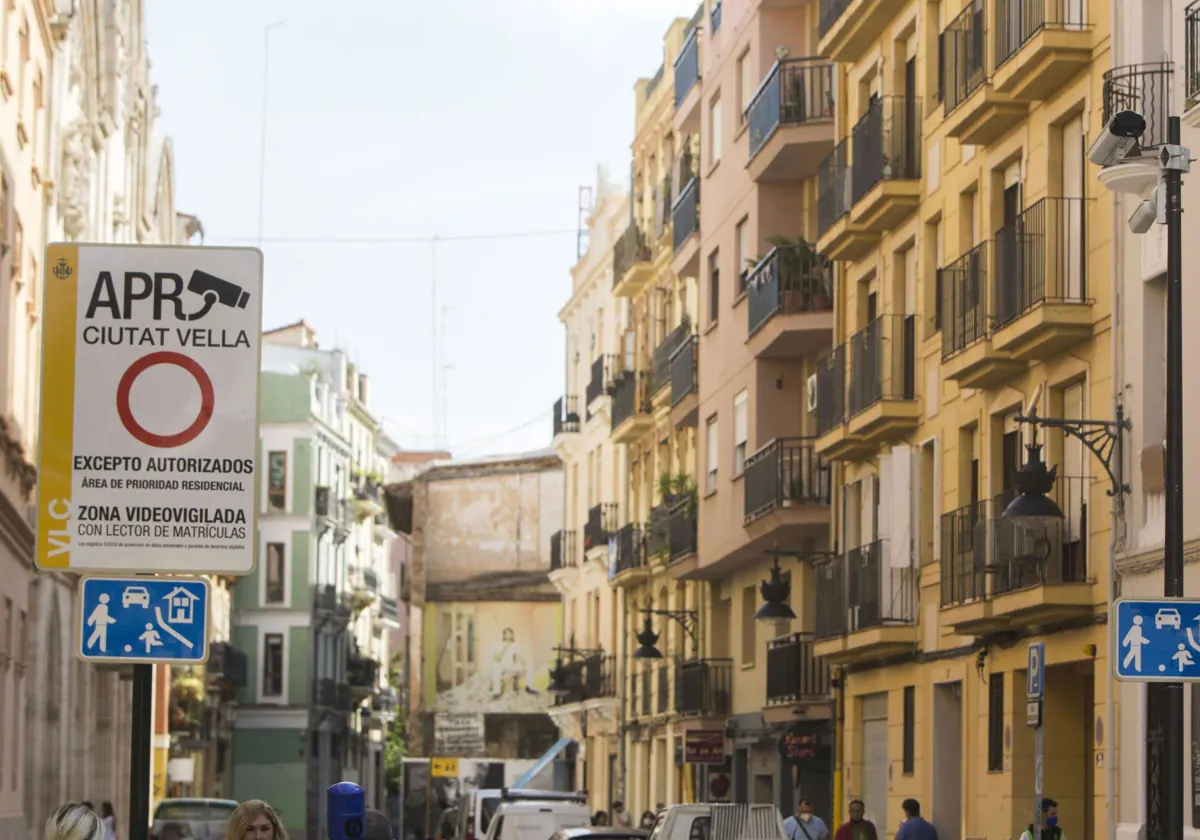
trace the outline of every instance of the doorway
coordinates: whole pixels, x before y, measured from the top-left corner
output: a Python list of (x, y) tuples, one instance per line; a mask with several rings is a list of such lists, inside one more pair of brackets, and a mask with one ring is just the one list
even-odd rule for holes
[(887, 827), (888, 773), (889, 766), (888, 751), (887, 693), (879, 693), (861, 697), (862, 739), (862, 798), (865, 808), (866, 818), (879, 827)]
[(961, 840), (963, 773), (962, 750), (962, 682), (957, 681), (934, 685), (933, 720), (939, 722), (933, 731), (933, 780), (932, 821), (937, 827), (939, 840)]

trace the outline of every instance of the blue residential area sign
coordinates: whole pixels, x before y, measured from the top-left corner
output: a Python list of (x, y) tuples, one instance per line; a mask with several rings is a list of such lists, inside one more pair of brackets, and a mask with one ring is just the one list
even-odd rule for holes
[(79, 598), (81, 632), (78, 651), (81, 658), (87, 661), (134, 663), (202, 663), (208, 658), (208, 617), (210, 597), (208, 580), (201, 578), (145, 577), (86, 577), (81, 582)]
[(1117, 679), (1133, 681), (1182, 682), (1200, 681), (1200, 599), (1120, 599), (1113, 603), (1112, 621), (1114, 638), (1112, 647), (1114, 675)]

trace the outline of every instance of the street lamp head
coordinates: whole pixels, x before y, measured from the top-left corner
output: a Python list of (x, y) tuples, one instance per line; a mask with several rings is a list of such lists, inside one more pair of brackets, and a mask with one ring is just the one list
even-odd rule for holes
[(560, 696), (569, 693), (569, 687), (567, 684), (568, 674), (561, 657), (557, 659), (555, 667), (549, 670), (550, 682), (547, 689), (550, 693)]
[(659, 636), (653, 629), (651, 616), (646, 616), (642, 630), (636, 634), (636, 638), (640, 645), (631, 656), (635, 659), (662, 659), (663, 655), (656, 646)]
[(1025, 463), (1016, 474), (1016, 489), (1019, 495), (1004, 510), (1002, 517), (1025, 527), (1048, 526), (1064, 519), (1064, 515), (1059, 505), (1048, 495), (1053, 489), (1058, 467), (1047, 468), (1041, 457), (1041, 446), (1036, 440), (1026, 447), (1028, 456)]
[(779, 621), (796, 619), (796, 615), (788, 603), (790, 595), (790, 584), (783, 579), (777, 553), (771, 570), (770, 579), (760, 584), (760, 591), (764, 602), (755, 615), (755, 620), (762, 621)]

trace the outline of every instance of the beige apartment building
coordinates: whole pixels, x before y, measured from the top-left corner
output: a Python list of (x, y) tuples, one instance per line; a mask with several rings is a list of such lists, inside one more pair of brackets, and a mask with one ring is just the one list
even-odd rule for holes
[[(728, 764), (707, 769), (708, 779), (720, 778), (734, 801), (773, 802), (789, 813), (797, 794), (811, 798), (820, 813), (830, 814), (833, 739), (826, 667), (813, 657), (812, 561), (830, 551), (830, 471), (814, 451), (815, 421), (807, 409), (808, 383), (818, 356), (832, 341), (834, 296), (832, 263), (816, 253), (817, 165), (833, 146), (835, 93), (833, 66), (816, 56), (818, 3), (763, 1), (707, 5), (697, 41), (699, 79), (677, 87), (676, 127), (700, 134), (701, 228), (690, 256), (700, 278), (699, 321), (699, 554), (687, 577), (706, 582), (706, 657), (729, 662), (734, 676), (726, 723)], [(771, 580), (776, 548), (781, 566), (777, 583), (795, 618), (758, 622), (761, 581)]]
[(579, 260), (571, 271), (571, 295), (558, 314), (565, 329), (565, 395), (554, 405), (553, 446), (563, 463), (565, 501), (562, 528), (551, 537), (550, 579), (562, 597), (562, 644), (557, 652), (549, 688), (557, 698), (549, 713), (563, 736), (576, 739), (575, 787), (588, 790), (592, 810), (610, 811), (612, 802), (621, 798), (620, 673), (628, 642), (620, 620), (618, 592), (609, 586), (608, 540), (603, 529), (606, 499), (617, 498), (618, 450), (610, 441), (611, 399), (603, 390), (603, 381), (592, 384), (592, 371), (598, 364), (601, 372), (619, 344), (618, 302), (613, 293), (613, 246), (629, 222), (629, 201), (622, 188), (612, 183), (606, 170), (600, 166), (595, 187), (581, 189), (580, 213), (586, 213), (586, 242), (581, 240)]

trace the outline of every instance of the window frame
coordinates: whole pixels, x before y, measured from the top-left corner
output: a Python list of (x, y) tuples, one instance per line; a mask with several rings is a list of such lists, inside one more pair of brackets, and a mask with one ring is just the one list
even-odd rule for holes
[[(262, 659), (260, 671), (261, 682), (259, 694), (265, 699), (282, 699), (286, 694), (285, 673), (286, 662), (285, 639), (285, 634), (276, 632), (268, 632), (263, 634), (262, 651)], [(270, 663), (270, 651), (274, 641), (278, 641), (279, 666), (277, 675), (270, 674), (268, 670)], [(278, 684), (278, 691), (268, 691), (269, 685), (268, 681), (269, 677), (276, 677)]]
[(720, 449), (718, 415), (714, 413), (706, 419), (705, 430), (705, 451), (706, 455), (705, 472), (705, 493), (711, 493), (716, 492), (718, 486), (719, 472), (719, 453)]
[(744, 474), (746, 462), (748, 455), (748, 427), (749, 423), (748, 408), (748, 389), (744, 389), (734, 396), (733, 403), (733, 475), (736, 479)]
[[(288, 603), (287, 591), (287, 558), (286, 543), (279, 541), (270, 541), (265, 544), (265, 560), (263, 580), (263, 604), (271, 606), (282, 606)], [(272, 548), (278, 546), (278, 599), (272, 599)]]

